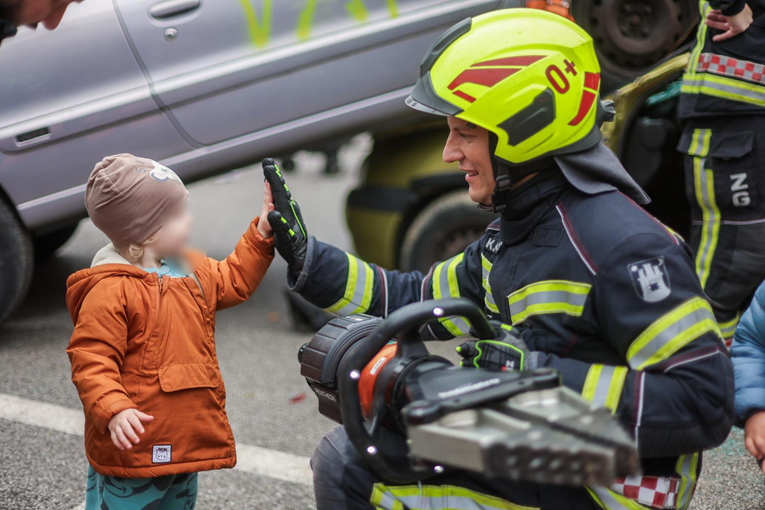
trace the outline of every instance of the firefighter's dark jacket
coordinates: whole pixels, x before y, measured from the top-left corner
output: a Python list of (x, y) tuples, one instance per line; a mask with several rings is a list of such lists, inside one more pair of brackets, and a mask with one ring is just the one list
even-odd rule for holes
[[(429, 273), (388, 271), (310, 237), (306, 266), (298, 278), (290, 277), (290, 287), (316, 305), (343, 316), (354, 312), (385, 316), (399, 307), (425, 299), (463, 297), (480, 304), (490, 317), (527, 329), (533, 366), (560, 370), (565, 385), (615, 412), (637, 440), (645, 474), (670, 477), (679, 465), (678, 456), (694, 456), (697, 466), (699, 451), (722, 444), (733, 422), (733, 370), (713, 313), (699, 285), (691, 255), (684, 242), (624, 195), (616, 191), (586, 196), (572, 187), (557, 173), (538, 177), (515, 190), (505, 214), (489, 226), (484, 236), (456, 257), (433, 266)], [(446, 339), (468, 332), (468, 326), (462, 318), (448, 318), (430, 329), (435, 338)]]
[[(701, 17), (696, 38), (696, 44), (692, 52), (688, 68), (683, 78), (679, 114), (683, 118), (765, 113), (765, 0), (700, 0)], [(715, 42), (712, 37), (723, 32), (709, 27), (705, 23), (706, 14), (712, 9), (719, 9), (728, 16), (740, 13), (747, 3), (752, 9), (754, 20), (748, 30), (725, 41)]]

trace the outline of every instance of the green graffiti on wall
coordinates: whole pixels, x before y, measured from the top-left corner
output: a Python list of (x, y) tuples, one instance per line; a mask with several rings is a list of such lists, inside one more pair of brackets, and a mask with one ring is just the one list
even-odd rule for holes
[[(244, 11), (250, 37), (254, 45), (258, 47), (264, 47), (268, 44), (270, 35), (272, 14), (272, 0), (263, 0), (262, 19), (258, 17), (258, 12), (252, 4), (252, 0), (240, 0), (242, 7)], [(297, 35), (300, 40), (309, 39), (318, 0), (308, 0), (305, 6), (299, 13), (297, 23)], [(345, 6), (348, 13), (356, 20), (360, 22), (366, 21), (368, 17), (368, 12), (363, 0), (347, 0)], [(398, 11), (397, 0), (386, 0), (390, 17), (394, 18), (399, 15)]]
[(366, 8), (362, 0), (349, 0), (346, 4), (346, 9), (353, 18), (361, 22), (366, 21), (368, 13)]
[(298, 38), (302, 40), (307, 39), (310, 35), (311, 26), (316, 6), (317, 0), (308, 0), (306, 7), (300, 12), (298, 20), (297, 31)]
[(250, 37), (254, 45), (259, 47), (263, 47), (267, 46), (269, 40), (271, 24), (271, 0), (263, 0), (262, 16), (262, 20), (259, 20), (257, 12), (249, 0), (240, 0), (244, 11)]

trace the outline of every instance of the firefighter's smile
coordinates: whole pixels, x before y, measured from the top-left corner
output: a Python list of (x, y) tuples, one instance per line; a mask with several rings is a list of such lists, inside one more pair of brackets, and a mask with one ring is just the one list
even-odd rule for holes
[(479, 172), (476, 170), (463, 169), (466, 173), (466, 175), (465, 180), (469, 183), (473, 183), (479, 176)]

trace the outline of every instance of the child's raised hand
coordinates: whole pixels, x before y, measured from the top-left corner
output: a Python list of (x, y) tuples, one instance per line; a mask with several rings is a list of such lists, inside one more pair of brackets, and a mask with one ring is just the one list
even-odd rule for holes
[(264, 200), (258, 225), (258, 230), (264, 239), (269, 239), (273, 234), (272, 228), (267, 219), (268, 213), (274, 210), (273, 197), (270, 184), (266, 181), (264, 187)]
[[(745, 423), (745, 446), (749, 453), (759, 461), (765, 458), (765, 411), (761, 411), (749, 417)], [(765, 472), (765, 466), (760, 468)]]
[(141, 441), (135, 431), (142, 435), (145, 431), (142, 422), (148, 423), (152, 421), (154, 417), (141, 412), (136, 409), (128, 409), (114, 415), (111, 419), (108, 425), (112, 441), (119, 450), (131, 449), (133, 444), (137, 444)]

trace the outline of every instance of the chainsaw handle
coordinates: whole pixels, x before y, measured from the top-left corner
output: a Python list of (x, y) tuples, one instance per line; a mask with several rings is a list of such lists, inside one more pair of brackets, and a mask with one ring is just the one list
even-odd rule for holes
[(405, 359), (427, 352), (419, 332), (422, 326), (428, 322), (447, 317), (460, 316), (469, 321), (479, 338), (494, 338), (496, 333), (486, 317), (476, 304), (465, 299), (446, 299), (425, 301), (407, 306), (393, 312), (374, 329), (367, 339), (354, 345), (338, 368), (339, 400), (343, 422), (349, 438), (359, 452), (376, 473), (391, 482), (405, 484), (416, 482), (424, 478), (424, 474), (409, 467), (394, 466), (385, 456), (379, 447), (379, 426), (372, 435), (363, 421), (358, 388), (358, 382), (363, 369), (386, 344), (394, 338), (398, 340), (398, 357)]

